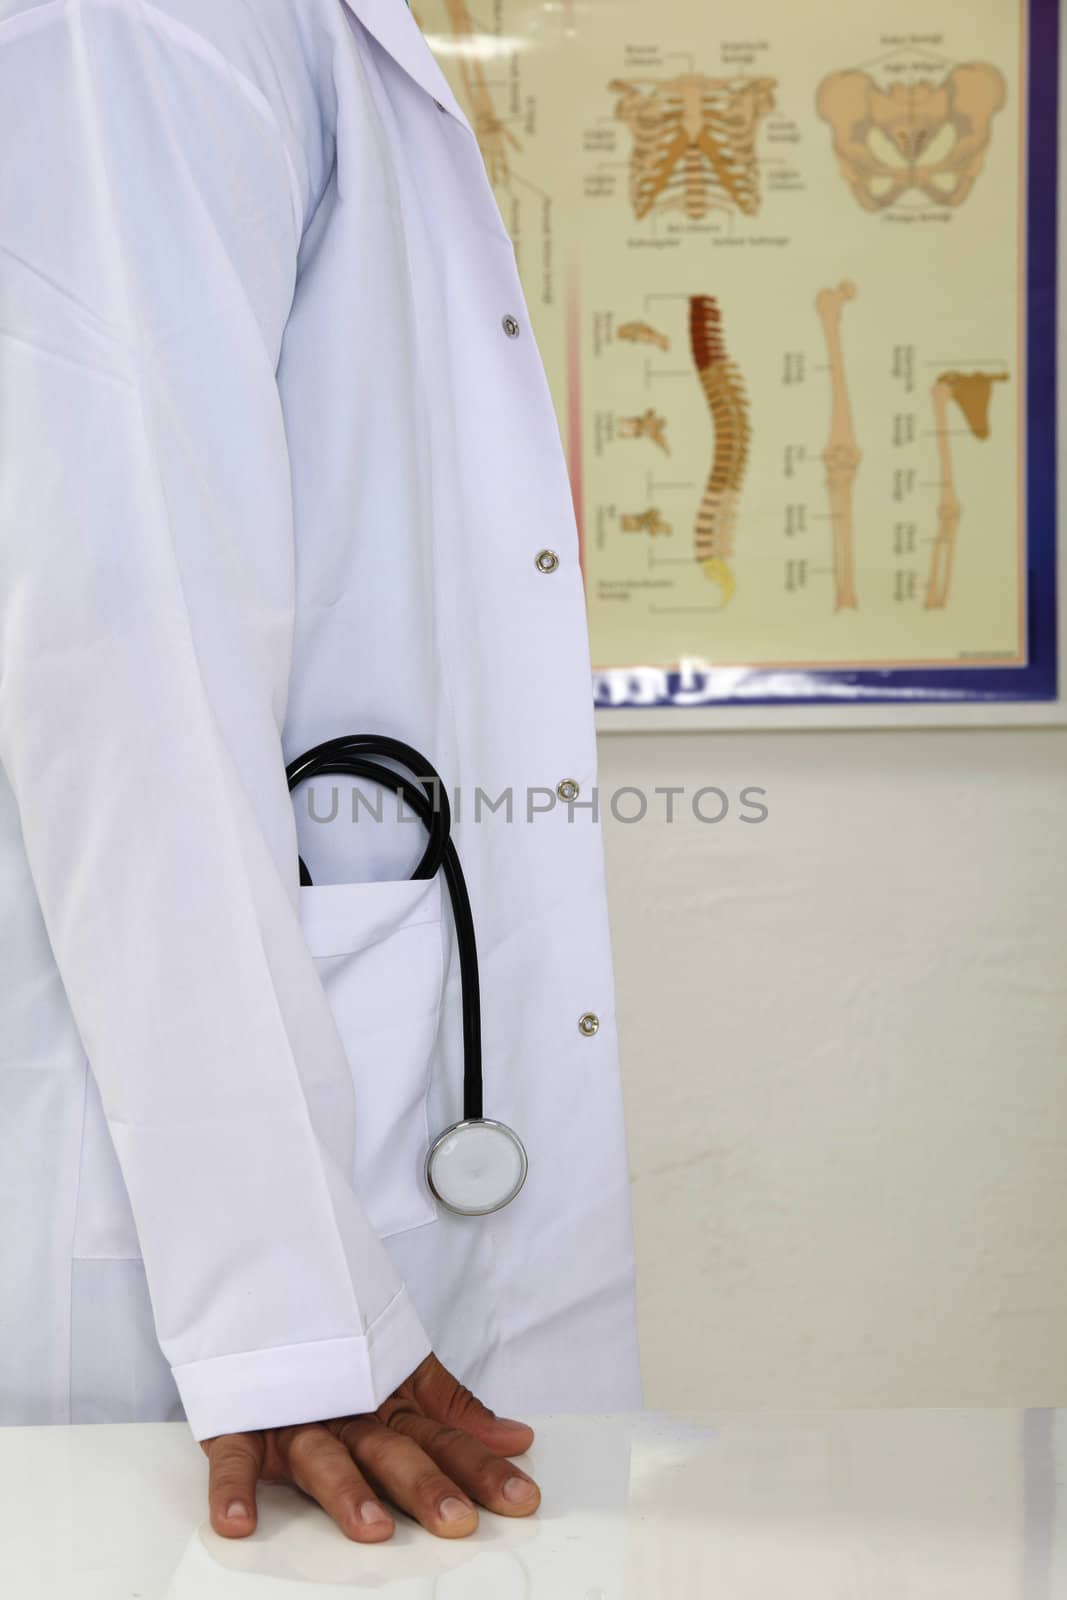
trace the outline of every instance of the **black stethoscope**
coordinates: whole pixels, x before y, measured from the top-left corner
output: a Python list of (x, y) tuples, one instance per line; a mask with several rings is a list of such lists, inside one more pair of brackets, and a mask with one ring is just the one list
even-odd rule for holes
[[(416, 880), (432, 878), (443, 868), (451, 903), (458, 950), (462, 998), (464, 1079), (462, 1119), (441, 1132), (430, 1146), (424, 1170), (433, 1195), (448, 1209), (460, 1215), (483, 1215), (503, 1208), (518, 1194), (526, 1178), (528, 1159), (521, 1138), (506, 1124), (484, 1117), (479, 973), (475, 932), (466, 884), (451, 834), (451, 813), (445, 788), (431, 764), (414, 747), (386, 735), (362, 734), (336, 738), (317, 745), (288, 764), (286, 772), (290, 792), (305, 779), (331, 773), (366, 778), (398, 792), (427, 828), (427, 846), (411, 877)], [(299, 861), (301, 886), (314, 886), (302, 857)], [(407, 768), (417, 782), (381, 762), (381, 757)]]

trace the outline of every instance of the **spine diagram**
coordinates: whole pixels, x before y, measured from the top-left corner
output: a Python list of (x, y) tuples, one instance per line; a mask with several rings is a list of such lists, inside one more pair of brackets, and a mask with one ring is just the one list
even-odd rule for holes
[(695, 527), (695, 555), (707, 578), (720, 587), (723, 606), (729, 602), (735, 587), (731, 565), (737, 514), (747, 463), (751, 432), (744, 383), (738, 366), (726, 355), (719, 308), (713, 296), (694, 296), (689, 303), (690, 342), (693, 361), (712, 417), (714, 432), (714, 454), (711, 472), (697, 515)]
[(828, 353), (832, 392), (830, 436), (822, 457), (825, 467), (833, 540), (834, 610), (857, 607), (854, 571), (853, 485), (862, 456), (856, 440), (849, 396), (841, 333), (843, 306), (857, 295), (854, 283), (845, 280), (835, 289), (823, 289), (816, 297), (816, 309), (822, 324)]
[(915, 190), (929, 203), (954, 208), (964, 203), (980, 175), (991, 140), (993, 119), (1006, 102), (1006, 82), (998, 69), (987, 62), (955, 66), (941, 81), (898, 82), (885, 91), (865, 71), (851, 70), (832, 73), (820, 83), (815, 101), (818, 115), (829, 124), (841, 174), (861, 207), (875, 213), (891, 207)]
[(638, 416), (619, 417), (616, 426), (617, 435), (623, 439), (632, 439), (647, 438), (669, 456), (670, 452), (666, 437), (666, 419), (657, 414), (651, 407)]
[(608, 86), (619, 95), (614, 115), (629, 126), (634, 137), (630, 165), (630, 200), (638, 221), (654, 211), (680, 210), (690, 219), (701, 219), (714, 209), (737, 211), (754, 217), (761, 207), (756, 141), (761, 122), (774, 107), (775, 78), (727, 79), (688, 73), (644, 89), (637, 82), (615, 79)]
[(616, 331), (616, 338), (625, 342), (650, 344), (664, 351), (670, 350), (670, 338), (643, 321), (630, 321), (619, 326)]
[(521, 146), (516, 136), (498, 114), (477, 53), (475, 34), (484, 31), (476, 29), (464, 0), (444, 0), (450, 29), (457, 46), (458, 65), (473, 127), (491, 183), (495, 186), (508, 184), (511, 175), (509, 149), (520, 150)]
[(671, 535), (673, 526), (664, 520), (658, 507), (651, 507), (637, 513), (622, 513), (620, 519), (622, 532), (647, 532), (651, 537)]
[(965, 374), (955, 371), (940, 374), (931, 391), (940, 467), (940, 488), (938, 506), (938, 531), (934, 541), (924, 604), (926, 609), (943, 609), (948, 600), (956, 541), (963, 509), (956, 492), (949, 422), (949, 405), (954, 402), (963, 414), (971, 434), (981, 441), (990, 436), (989, 412), (993, 383), (1007, 381), (1008, 373), (973, 372)]

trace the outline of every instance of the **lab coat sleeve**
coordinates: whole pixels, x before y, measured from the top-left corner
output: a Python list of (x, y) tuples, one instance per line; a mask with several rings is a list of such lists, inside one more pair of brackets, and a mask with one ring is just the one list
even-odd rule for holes
[(275, 376), (296, 278), (305, 178), (258, 88), (152, 5), (85, 0), (79, 5), (33, 7), (0, 29), (0, 754), (17, 800), (27, 856), (58, 970), (103, 1102), (135, 1220), (159, 1338), (196, 1437), (374, 1409), (431, 1349), (425, 1329), (346, 1178), (355, 1108), (343, 1051), (299, 926), (295, 831), (281, 749), (293, 611), (294, 554), (285, 427)]

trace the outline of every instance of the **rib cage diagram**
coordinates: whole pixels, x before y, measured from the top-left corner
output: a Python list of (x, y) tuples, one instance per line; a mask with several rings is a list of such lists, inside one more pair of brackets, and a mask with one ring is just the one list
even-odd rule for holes
[(998, 69), (987, 62), (956, 66), (938, 82), (927, 77), (913, 83), (898, 82), (884, 91), (868, 73), (856, 69), (833, 73), (820, 82), (815, 103), (819, 116), (829, 124), (841, 174), (861, 207), (874, 213), (892, 206), (913, 190), (930, 202), (955, 209), (967, 199), (980, 175), (992, 137), (993, 118), (1006, 102), (1006, 82)]
[(970, 434), (982, 441), (990, 436), (989, 414), (993, 383), (1007, 381), (1008, 373), (947, 371), (939, 376), (931, 391), (940, 468), (940, 488), (938, 506), (938, 530), (934, 541), (924, 605), (926, 609), (944, 609), (948, 599), (956, 540), (963, 509), (956, 492), (949, 420), (949, 405), (953, 401), (964, 415)]
[(712, 296), (693, 296), (689, 303), (690, 346), (694, 363), (711, 414), (714, 430), (714, 456), (710, 475), (697, 515), (694, 533), (696, 558), (707, 577), (721, 589), (723, 605), (728, 603), (736, 586), (730, 565), (739, 502), (747, 464), (751, 430), (748, 417), (748, 404), (741, 372), (726, 353), (718, 304)]
[(754, 217), (761, 207), (756, 142), (760, 124), (774, 105), (775, 78), (714, 78), (698, 74), (685, 74), (645, 89), (633, 81), (613, 79), (608, 88), (619, 93), (614, 115), (631, 127), (633, 142), (630, 163), (630, 198), (635, 216), (639, 221), (653, 211), (681, 210), (689, 219), (701, 219), (713, 210), (735, 210)]
[(853, 485), (862, 455), (857, 445), (851, 411), (841, 335), (843, 306), (857, 295), (854, 283), (845, 280), (835, 289), (823, 289), (816, 297), (816, 309), (822, 324), (827, 346), (832, 390), (830, 435), (822, 457), (825, 467), (832, 531), (835, 610), (857, 607), (854, 571)]

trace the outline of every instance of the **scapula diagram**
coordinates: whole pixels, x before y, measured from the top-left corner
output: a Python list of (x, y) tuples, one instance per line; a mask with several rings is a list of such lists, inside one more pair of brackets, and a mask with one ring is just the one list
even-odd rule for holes
[(939, 376), (931, 391), (940, 468), (940, 485), (938, 507), (938, 531), (933, 544), (930, 569), (924, 602), (925, 609), (944, 609), (948, 599), (956, 541), (963, 509), (956, 492), (949, 420), (949, 405), (954, 401), (963, 414), (971, 434), (981, 441), (990, 436), (989, 414), (993, 383), (1007, 381), (1008, 373), (997, 373), (948, 371)]
[(840, 171), (860, 206), (875, 213), (891, 206), (914, 189), (930, 202), (952, 208), (963, 205), (981, 172), (992, 136), (993, 118), (1006, 102), (1005, 77), (989, 62), (955, 66), (941, 81), (898, 82), (885, 91), (863, 70), (833, 72), (818, 85), (816, 111), (830, 126)]
[(669, 456), (670, 451), (666, 438), (666, 419), (658, 414), (651, 408), (647, 408), (644, 413), (636, 416), (618, 418), (616, 428), (618, 436), (623, 439), (631, 439), (648, 438)]
[(700, 219), (714, 209), (735, 210), (751, 217), (761, 209), (756, 140), (761, 122), (774, 107), (775, 78), (731, 79), (685, 74), (644, 89), (634, 81), (613, 79), (608, 87), (619, 94), (614, 116), (631, 127), (633, 142), (630, 164), (630, 200), (638, 221), (654, 210), (682, 210), (689, 219)]
[(670, 348), (670, 338), (644, 321), (630, 321), (619, 326), (616, 331), (616, 338), (628, 342), (650, 344), (667, 352)]
[(863, 455), (857, 445), (851, 411), (841, 335), (842, 310), (845, 304), (857, 295), (856, 285), (844, 280), (836, 289), (825, 288), (816, 295), (816, 309), (823, 327), (828, 352), (832, 392), (830, 436), (822, 457), (825, 467), (832, 528), (835, 609), (857, 608), (854, 569), (853, 485)]
[(693, 296), (689, 303), (690, 345), (695, 368), (712, 417), (714, 432), (714, 453), (711, 471), (698, 512), (694, 531), (695, 555), (707, 578), (720, 587), (723, 605), (728, 603), (736, 586), (730, 564), (739, 503), (747, 464), (751, 431), (744, 383), (737, 364), (727, 357), (718, 304), (712, 296)]
[(988, 373), (980, 371), (965, 373), (952, 370), (941, 375), (936, 383), (947, 386), (950, 397), (960, 409), (972, 434), (982, 441), (990, 436), (989, 414), (993, 383), (1008, 381), (1009, 374), (1005, 372)]

